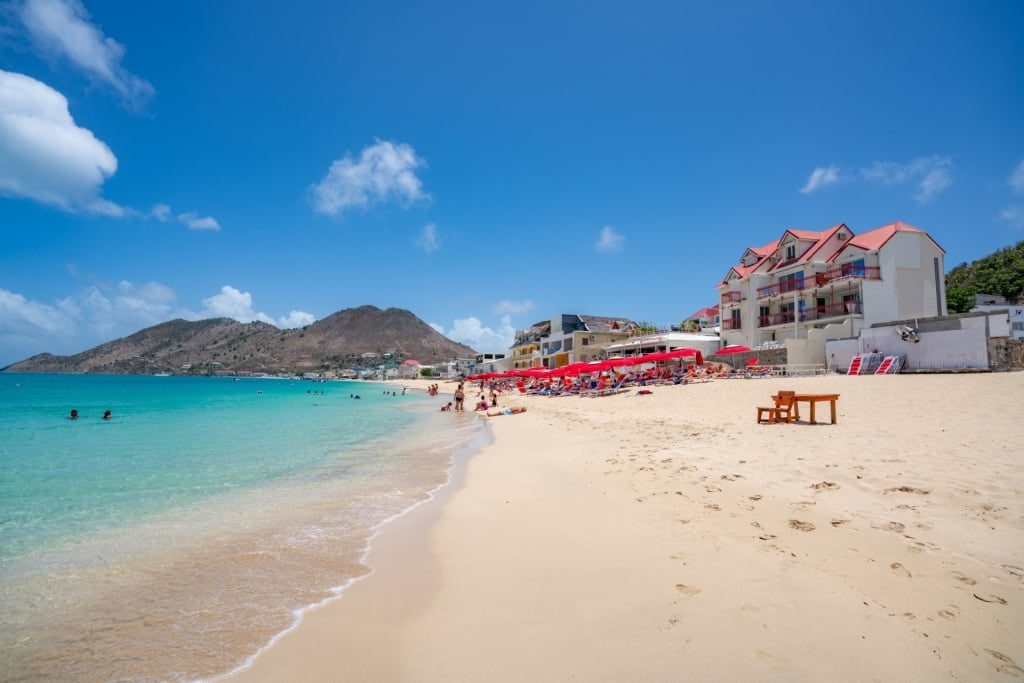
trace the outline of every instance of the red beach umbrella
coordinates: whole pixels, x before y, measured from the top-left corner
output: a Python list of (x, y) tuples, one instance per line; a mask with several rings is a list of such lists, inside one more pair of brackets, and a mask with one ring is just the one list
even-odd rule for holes
[(716, 354), (722, 355), (726, 354), (739, 353), (749, 352), (753, 349), (747, 346), (737, 345), (732, 345), (721, 348)]

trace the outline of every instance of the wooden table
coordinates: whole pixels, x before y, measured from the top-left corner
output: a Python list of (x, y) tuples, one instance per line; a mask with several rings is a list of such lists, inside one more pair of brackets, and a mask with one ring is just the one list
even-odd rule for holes
[(798, 420), (800, 416), (799, 409), (799, 403), (804, 402), (808, 403), (810, 407), (810, 411), (809, 420), (811, 424), (816, 424), (816, 413), (815, 409), (818, 402), (827, 402), (830, 404), (831, 416), (831, 424), (836, 424), (837, 420), (836, 405), (840, 394), (798, 394), (794, 395), (794, 419)]

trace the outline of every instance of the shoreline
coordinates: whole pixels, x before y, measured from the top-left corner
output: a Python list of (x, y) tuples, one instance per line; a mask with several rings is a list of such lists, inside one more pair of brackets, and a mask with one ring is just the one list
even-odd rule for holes
[[(507, 396), (503, 403), (527, 405), (527, 414), (489, 418), (494, 440), (464, 462), (464, 482), (385, 529), (368, 557), (374, 571), (330, 604), (311, 611), (300, 625), (227, 680), (379, 680), (677, 680), (681, 670), (694, 680), (979, 680), (1003, 675), (1024, 676), (1024, 653), (1015, 636), (1024, 626), (1024, 455), (1024, 428), (1009, 415), (993, 420), (1004, 396), (1024, 395), (1024, 373), (982, 375), (725, 380), (600, 398)], [(840, 394), (838, 425), (755, 425), (754, 409), (776, 390), (792, 388)]]

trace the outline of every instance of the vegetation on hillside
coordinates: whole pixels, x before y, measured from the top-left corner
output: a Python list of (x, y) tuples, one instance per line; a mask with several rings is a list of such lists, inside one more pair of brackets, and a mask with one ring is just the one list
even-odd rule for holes
[(963, 263), (955, 267), (946, 274), (947, 305), (949, 313), (961, 313), (970, 310), (975, 304), (975, 294), (985, 294), (1001, 296), (1010, 301), (1015, 301), (1024, 297), (1024, 240), (1015, 245), (1001, 249), (994, 253), (968, 264)]

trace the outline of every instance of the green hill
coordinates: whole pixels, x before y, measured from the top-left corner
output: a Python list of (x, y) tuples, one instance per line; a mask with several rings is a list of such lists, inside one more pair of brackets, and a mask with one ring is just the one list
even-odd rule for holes
[(967, 311), (974, 307), (974, 294), (987, 294), (1001, 296), (1012, 302), (1024, 298), (1024, 240), (1015, 245), (1001, 249), (969, 264), (963, 263), (955, 267), (946, 274), (947, 305), (949, 313), (959, 313)]

